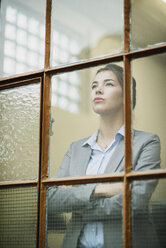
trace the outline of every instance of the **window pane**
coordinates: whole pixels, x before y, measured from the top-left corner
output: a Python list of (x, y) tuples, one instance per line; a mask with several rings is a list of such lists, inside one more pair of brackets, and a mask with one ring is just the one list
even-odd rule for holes
[(39, 146), (39, 125), (40, 103), (40, 84), (39, 83), (31, 85), (24, 86), (6, 90), (0, 91), (0, 121), (1, 125), (0, 132), (0, 181), (14, 180), (18, 180), (33, 179), (37, 178), (38, 172)]
[(76, 244), (83, 244), (87, 247), (122, 247), (122, 197), (123, 193), (115, 194), (113, 192), (113, 188), (120, 184), (123, 189), (122, 183), (106, 183), (104, 184), (93, 184), (70, 186), (50, 187), (47, 191), (47, 240), (49, 248), (54, 248), (67, 247), (66, 244), (70, 244), (70, 247), (83, 247)]
[[(132, 72), (137, 82), (136, 90), (137, 100), (135, 109), (133, 112), (133, 125), (136, 130), (140, 130), (145, 132), (134, 131), (133, 136), (133, 158), (140, 156), (140, 164), (136, 164), (133, 160), (134, 168), (132, 169), (139, 170), (148, 170), (155, 169), (159, 168), (160, 160), (160, 152), (161, 154), (161, 168), (166, 168), (166, 155), (165, 151), (166, 147), (166, 134), (165, 130), (166, 116), (165, 108), (166, 104), (166, 82), (165, 84), (166, 73), (165, 69), (166, 63), (166, 54), (162, 54), (132, 61)], [(139, 151), (141, 151), (141, 157), (139, 152)]]
[(166, 2), (163, 0), (159, 0), (155, 1), (151, 0), (146, 0), (142, 1), (132, 0), (132, 9), (131, 14), (132, 12), (131, 21), (131, 49), (143, 48), (149, 46), (151, 46), (158, 43), (166, 42), (166, 31), (165, 33), (166, 27), (165, 15), (166, 11)]
[(44, 54), (45, 32), (45, 0), (36, 0), (35, 2), (31, 0), (28, 1), (24, 0), (1, 0), (1, 18), (2, 20), (0, 44), (1, 53), (0, 64), (0, 77), (28, 72), (44, 68)]
[(81, 60), (92, 58), (98, 56), (114, 53), (122, 51), (123, 20), (123, 1), (121, 0), (118, 1), (112, 0), (97, 1), (93, 0), (89, 1), (73, 0), (62, 0), (58, 1), (52, 1), (52, 21), (51, 56), (51, 66), (55, 66), (61, 64), (72, 63)]
[[(57, 176), (61, 177), (68, 176), (74, 176), (92, 174), (99, 174), (123, 171), (124, 165), (124, 136), (123, 113), (123, 70), (120, 66), (120, 72), (116, 72), (119, 77), (119, 80), (111, 70), (116, 69), (114, 64), (92, 68), (58, 75), (52, 77), (51, 111), (50, 130), (50, 146), (49, 169), (49, 176), (53, 177)], [(102, 111), (104, 111), (107, 115), (114, 116), (114, 120), (116, 119), (120, 120), (116, 126), (115, 124), (115, 130), (109, 128), (112, 135), (111, 137), (105, 137), (107, 143), (105, 144), (98, 129), (100, 129), (100, 117), (103, 116)], [(104, 82), (103, 86), (104, 92), (95, 93), (96, 89), (91, 85), (94, 80), (94, 84), (99, 81), (100, 84)], [(93, 102), (92, 97), (101, 97), (108, 98), (105, 108), (105, 100), (102, 102)], [(88, 162), (90, 158), (92, 167), (96, 160), (98, 164), (97, 170), (88, 170)], [(106, 67), (107, 71), (100, 72), (95, 75), (99, 68), (104, 68)], [(88, 139), (87, 137), (94, 135), (89, 143), (85, 144)], [(92, 143), (97, 141), (96, 145), (94, 148)], [(107, 82), (108, 79), (116, 81)], [(72, 153), (71, 162), (70, 161), (70, 153)], [(112, 87), (114, 83), (118, 87)], [(112, 123), (110, 118), (110, 127)], [(73, 141), (75, 143), (70, 146)], [(65, 157), (63, 161), (64, 154)]]
[(36, 247), (36, 238), (37, 216), (37, 187), (20, 187), (17, 188), (0, 189), (0, 247), (9, 248), (25, 248), (29, 247), (34, 248)]
[(141, 247), (144, 248), (150, 248), (165, 247), (166, 241), (165, 229), (166, 217), (166, 180), (164, 179), (157, 180), (156, 178), (152, 180), (134, 181), (132, 184), (132, 238), (133, 248)]

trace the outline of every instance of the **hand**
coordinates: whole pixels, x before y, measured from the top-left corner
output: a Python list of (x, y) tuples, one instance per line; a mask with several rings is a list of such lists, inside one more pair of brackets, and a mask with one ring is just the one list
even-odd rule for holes
[(119, 194), (123, 192), (123, 183), (111, 183), (107, 184), (101, 184), (96, 186), (93, 193), (92, 197), (94, 198), (101, 197), (111, 197), (115, 195)]

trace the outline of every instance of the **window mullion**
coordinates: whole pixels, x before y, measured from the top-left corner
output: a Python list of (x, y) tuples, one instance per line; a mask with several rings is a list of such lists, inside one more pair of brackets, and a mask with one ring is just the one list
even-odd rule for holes
[(124, 119), (125, 127), (125, 165), (124, 172), (125, 170), (124, 180), (124, 184), (123, 205), (123, 247), (126, 248), (132, 248), (131, 241), (131, 203), (130, 205), (131, 200), (130, 183), (127, 177), (126, 176), (127, 173), (131, 172), (132, 168), (132, 141), (131, 120), (131, 75), (130, 58), (125, 55), (126, 54), (130, 54), (130, 17), (131, 5), (130, 0), (124, 0), (124, 54), (123, 58), (124, 66), (124, 97), (125, 101), (124, 110), (125, 121)]
[(41, 145), (40, 149), (41, 156), (40, 171), (39, 178), (40, 176), (39, 192), (39, 196), (38, 221), (38, 238), (37, 247), (42, 248), (46, 247), (45, 246), (45, 227), (46, 223), (45, 220), (46, 200), (46, 188), (44, 184), (43, 186), (43, 180), (47, 178), (48, 176), (48, 171), (49, 141), (49, 126), (50, 110), (50, 76), (44, 73), (44, 77), (43, 86), (42, 91), (43, 89), (42, 99), (41, 112), (42, 116), (41, 121)]
[(52, 0), (47, 0), (46, 9), (46, 23), (45, 38), (45, 68), (49, 68), (50, 66), (50, 55), (51, 33), (51, 16), (52, 4)]

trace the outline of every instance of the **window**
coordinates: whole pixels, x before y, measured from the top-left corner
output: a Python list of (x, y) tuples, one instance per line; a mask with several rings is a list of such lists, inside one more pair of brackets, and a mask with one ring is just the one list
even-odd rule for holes
[[(165, 246), (165, 212), (166, 207), (165, 188), (166, 171), (165, 166), (166, 159), (165, 154), (165, 125), (166, 117), (164, 109), (165, 103), (165, 63), (166, 45), (164, 12), (166, 7), (165, 1), (114, 1), (85, 1), (67, 0), (60, 1), (48, 0), (39, 1), (1, 0), (1, 48), (0, 71), (1, 75), (0, 84), (0, 117), (1, 121), (0, 140), (0, 247), (26, 247), (53, 248), (62, 244), (66, 231), (66, 227), (72, 219), (71, 212), (76, 211), (77, 219), (80, 213), (69, 204), (61, 206), (60, 200), (56, 202), (57, 212), (63, 210), (57, 216), (53, 210), (54, 202), (49, 202), (49, 196), (55, 188), (59, 191), (59, 199), (62, 199), (64, 187), (70, 196), (70, 186), (76, 187), (82, 199), (79, 208), (80, 212), (86, 205), (84, 201), (94, 185), (115, 182), (123, 182), (123, 194), (121, 198), (122, 208), (117, 208), (112, 220), (114, 228), (110, 234), (114, 233), (114, 242), (120, 241), (123, 248), (137, 247), (139, 238), (143, 241), (145, 236), (150, 240), (153, 234), (146, 225), (147, 211), (147, 206), (141, 195), (146, 185), (152, 185), (155, 190), (150, 198), (145, 198), (149, 203), (149, 209), (161, 247)], [(111, 62), (122, 65), (124, 69), (124, 98), (125, 128), (124, 157), (124, 170), (117, 173), (110, 173), (95, 175), (79, 175), (76, 170), (74, 176), (56, 177), (61, 159), (72, 141), (92, 134), (97, 127), (98, 119), (92, 115), (92, 111), (87, 103), (90, 97), (88, 82), (92, 82), (96, 69)], [(161, 142), (161, 169), (133, 171), (133, 163), (132, 156), (135, 151), (132, 142), (132, 127), (153, 133), (157, 133)], [(136, 78), (138, 92), (136, 109), (132, 110), (132, 98), (133, 94), (131, 82), (132, 75)], [(102, 212), (93, 212), (89, 203), (85, 222), (101, 216)], [(143, 219), (135, 218), (135, 209), (139, 217), (140, 212), (139, 203), (144, 208)], [(138, 206), (135, 194), (140, 195)], [(147, 243), (142, 242), (141, 246), (147, 248)], [(76, 241), (70, 237), (71, 244)], [(145, 229), (137, 228), (141, 224)], [(75, 227), (79, 229), (79, 221)], [(153, 31), (154, 26), (157, 36)], [(137, 230), (139, 235), (135, 235)]]
[[(52, 94), (51, 101), (53, 106), (56, 106), (62, 109), (67, 110), (73, 113), (78, 113), (80, 110), (80, 80), (79, 76), (75, 71), (75, 73), (70, 75), (66, 74), (56, 76), (52, 78)], [(71, 79), (72, 76), (72, 81)]]
[(6, 76), (21, 73), (28, 71), (33, 71), (44, 67), (44, 45), (45, 41), (44, 32), (45, 29), (44, 24), (44, 20), (41, 19), (42, 15), (38, 14), (36, 11), (25, 5), (16, 1), (5, 1), (7, 2), (2, 2), (2, 6), (4, 18), (3, 29), (2, 31), (4, 32), (2, 41), (2, 47), (4, 47), (2, 55), (3, 61), (2, 75)]

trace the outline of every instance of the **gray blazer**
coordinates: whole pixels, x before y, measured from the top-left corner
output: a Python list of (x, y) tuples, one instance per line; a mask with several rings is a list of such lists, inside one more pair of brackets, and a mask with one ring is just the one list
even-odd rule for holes
[[(52, 215), (67, 212), (72, 212), (72, 216), (66, 232), (62, 246), (64, 248), (74, 248), (79, 247), (79, 237), (84, 225), (89, 222), (100, 221), (103, 223), (104, 231), (104, 248), (118, 248), (122, 247), (122, 237), (123, 233), (122, 228), (122, 193), (108, 198), (100, 198), (92, 201), (91, 196), (95, 187), (95, 184), (81, 185), (68, 188), (64, 187), (51, 187), (48, 191), (48, 219), (52, 219)], [(149, 217), (148, 204), (152, 194), (157, 184), (157, 180), (148, 180), (144, 181), (134, 181), (132, 184), (132, 221), (133, 225), (132, 232), (132, 242), (134, 248), (154, 248), (159, 247), (153, 226)], [(133, 130), (133, 170), (140, 171), (156, 169), (160, 168), (160, 142), (157, 135), (145, 132)], [(64, 158), (57, 175), (57, 177), (64, 177), (85, 175), (87, 166), (91, 155), (91, 149), (89, 145), (82, 145), (89, 138), (86, 138), (72, 143)], [(124, 169), (124, 140), (122, 139), (116, 148), (105, 170), (105, 173), (111, 173), (122, 172)]]

